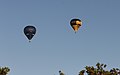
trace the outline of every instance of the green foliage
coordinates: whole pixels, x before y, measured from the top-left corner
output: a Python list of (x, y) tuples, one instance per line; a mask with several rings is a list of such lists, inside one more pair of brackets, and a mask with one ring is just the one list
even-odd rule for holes
[(98, 63), (96, 64), (96, 68), (92, 66), (87, 66), (86, 65), (85, 70), (80, 71), (79, 74), (80, 75), (84, 75), (86, 73), (89, 75), (120, 75), (120, 69), (116, 68), (114, 68), (109, 71), (105, 70), (105, 69), (107, 65), (106, 64), (102, 64)]
[(0, 67), (0, 75), (4, 75), (9, 74), (7, 73), (11, 70), (7, 67)]

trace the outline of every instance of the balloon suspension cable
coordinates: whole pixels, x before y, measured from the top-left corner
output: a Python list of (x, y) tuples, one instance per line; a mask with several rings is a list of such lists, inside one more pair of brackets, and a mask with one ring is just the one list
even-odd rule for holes
[[(30, 38), (32, 37), (31, 33), (30, 35)], [(29, 38), (29, 42), (31, 42), (31, 38), (30, 40)]]
[(75, 30), (75, 35), (77, 33)]
[(32, 40), (29, 40), (29, 44), (31, 41)]

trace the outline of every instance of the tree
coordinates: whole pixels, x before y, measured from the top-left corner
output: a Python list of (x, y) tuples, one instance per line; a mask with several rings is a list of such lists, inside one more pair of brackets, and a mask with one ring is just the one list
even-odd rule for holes
[(4, 75), (9, 74), (7, 73), (11, 70), (7, 67), (0, 67), (0, 75)]
[(85, 75), (83, 74), (87, 73), (87, 75), (120, 75), (120, 69), (116, 68), (114, 68), (108, 71), (106, 70), (105, 69), (107, 65), (106, 64), (102, 64), (98, 63), (96, 64), (96, 68), (92, 66), (87, 66), (86, 65), (85, 70), (81, 70), (79, 73), (79, 75)]

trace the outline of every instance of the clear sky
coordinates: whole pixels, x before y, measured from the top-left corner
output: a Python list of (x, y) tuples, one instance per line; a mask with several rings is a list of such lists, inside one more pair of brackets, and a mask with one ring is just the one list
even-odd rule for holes
[[(63, 70), (64, 71), (66, 75), (78, 75), (79, 71), (83, 69), (87, 65), (96, 66), (94, 65), (98, 62), (103, 63), (108, 65), (107, 67), (109, 71), (109, 69), (114, 67), (116, 68), (120, 68), (120, 62), (119, 58), (120, 54), (120, 0), (0, 0), (0, 35), (1, 33), (0, 40), (0, 66), (5, 67), (3, 66), (8, 66), (11, 70), (9, 74), (10, 75), (59, 75), (58, 70)], [(36, 27), (37, 31), (36, 35), (33, 38), (31, 43), (29, 43), (27, 37), (23, 34), (23, 30), (26, 25), (31, 24)], [(72, 18), (78, 18), (82, 20), (83, 24), (79, 31), (75, 34), (69, 23)]]

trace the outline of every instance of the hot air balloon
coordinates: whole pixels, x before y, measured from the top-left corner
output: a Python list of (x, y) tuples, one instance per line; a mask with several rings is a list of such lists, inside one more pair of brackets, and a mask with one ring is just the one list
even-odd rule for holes
[(60, 70), (59, 73), (59, 75), (66, 75), (63, 73), (64, 72)]
[(29, 25), (25, 27), (24, 30), (24, 34), (25, 34), (29, 41), (30, 42), (33, 37), (36, 33), (36, 28), (33, 26)]
[(74, 30), (75, 32), (76, 33), (81, 25), (82, 25), (82, 21), (79, 19), (72, 19), (70, 22), (70, 24)]

